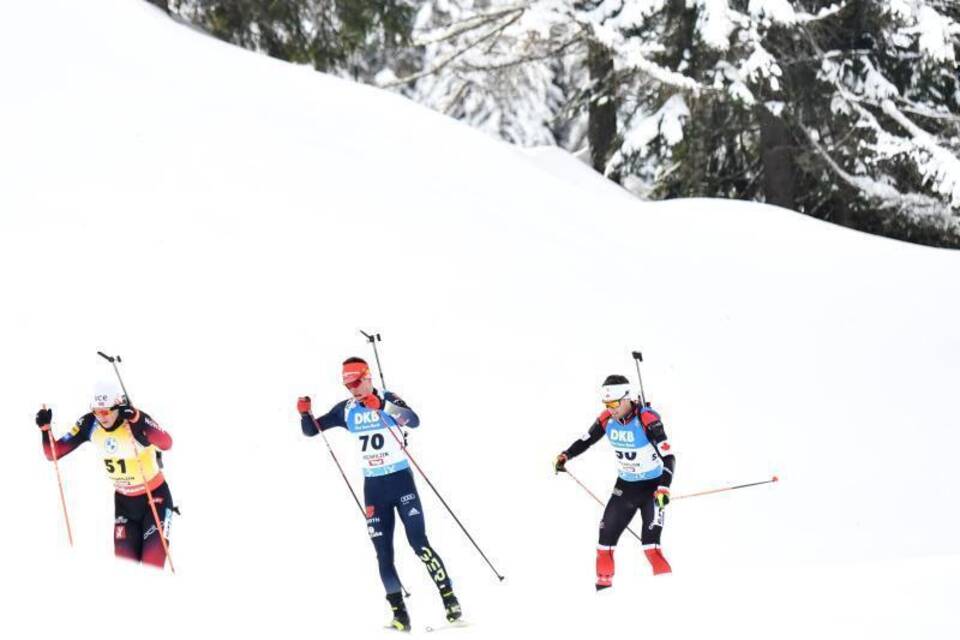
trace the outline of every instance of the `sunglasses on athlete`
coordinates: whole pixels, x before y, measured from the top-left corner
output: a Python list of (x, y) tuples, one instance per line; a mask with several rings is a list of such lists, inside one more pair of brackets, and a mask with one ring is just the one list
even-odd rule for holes
[(368, 379), (367, 377), (363, 376), (351, 382), (344, 382), (344, 384), (348, 389), (352, 390), (357, 388), (362, 385), (364, 381)]
[(608, 409), (615, 409), (621, 406), (625, 402), (629, 401), (629, 395), (626, 395), (621, 398), (613, 400), (604, 401), (604, 406)]
[(112, 412), (116, 410), (116, 406), (111, 408), (97, 409), (93, 409), (92, 412), (95, 416), (103, 418), (109, 417)]

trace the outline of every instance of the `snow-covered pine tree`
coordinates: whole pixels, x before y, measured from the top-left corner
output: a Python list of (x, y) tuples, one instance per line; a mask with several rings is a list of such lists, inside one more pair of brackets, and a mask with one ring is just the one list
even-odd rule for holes
[(508, 141), (521, 145), (560, 144), (579, 135), (567, 120), (558, 117), (565, 103), (573, 52), (580, 43), (578, 31), (563, 32), (565, 25), (543, 19), (547, 14), (541, 9), (548, 0), (428, 0), (419, 6), (412, 39), (419, 56), (419, 69), (412, 73), (401, 73), (391, 67), (376, 78), (379, 85), (400, 91), (414, 100)]
[(386, 64), (385, 60), (396, 57), (398, 48), (407, 45), (414, 14), (415, 0), (174, 0), (172, 8), (176, 14), (226, 41), (288, 61), (311, 65), (319, 70), (369, 82)]
[(956, 4), (938, 0), (895, 0), (885, 3), (844, 0), (600, 0), (592, 2), (571, 2), (573, 18), (586, 26), (614, 55), (616, 81), (611, 90), (618, 105), (619, 141), (604, 170), (638, 193), (662, 197), (703, 195), (764, 200), (862, 229), (934, 244), (960, 245), (958, 178), (957, 48), (960, 41)]
[(827, 206), (854, 219), (854, 225), (868, 230), (929, 243), (958, 246), (960, 237), (960, 71), (960, 4), (943, 0), (892, 0), (883, 3), (869, 2), (851, 3), (830, 20), (807, 31), (810, 53), (818, 62), (815, 82), (819, 99), (816, 105), (803, 104), (805, 110), (796, 117), (819, 160), (820, 178), (814, 197), (822, 198)]

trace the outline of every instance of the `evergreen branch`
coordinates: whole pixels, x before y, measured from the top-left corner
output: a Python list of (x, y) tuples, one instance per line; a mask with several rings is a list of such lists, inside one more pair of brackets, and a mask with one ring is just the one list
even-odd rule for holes
[(423, 39), (413, 38), (414, 46), (426, 46), (432, 44), (437, 44), (454, 39), (462, 34), (471, 32), (498, 20), (517, 11), (524, 12), (530, 8), (533, 4), (525, 2), (505, 7), (501, 7), (492, 11), (474, 13), (445, 27), (448, 31), (438, 36), (430, 37), (439, 30), (429, 29), (422, 31), (429, 36)]
[(932, 171), (941, 181), (935, 185), (936, 190), (950, 197), (951, 205), (960, 208), (960, 161), (951, 153), (939, 145), (933, 136), (908, 119), (896, 106), (891, 99), (882, 100), (881, 108), (885, 114), (894, 120), (910, 134), (914, 143), (928, 153), (937, 165)]
[(576, 44), (583, 43), (585, 40), (581, 33), (577, 35), (553, 48), (538, 54), (530, 54), (495, 64), (481, 65), (476, 65), (469, 63), (463, 63), (463, 69), (470, 71), (500, 71), (507, 68), (544, 60), (552, 58), (565, 52), (567, 49)]
[(523, 10), (518, 10), (511, 20), (491, 30), (474, 42), (462, 49), (458, 50), (447, 56), (428, 69), (400, 78), (394, 80), (378, 86), (382, 88), (390, 88), (412, 82), (436, 73), (447, 66), (458, 58), (487, 41), (491, 40), (502, 34), (502, 32), (521, 18), (523, 14)]
[(816, 14), (812, 14), (804, 12), (796, 13), (797, 21), (802, 24), (807, 24), (828, 18), (836, 15), (843, 11), (847, 6), (847, 0), (842, 0), (839, 4), (835, 4), (822, 9)]
[(960, 115), (953, 114), (948, 112), (935, 111), (899, 96), (897, 100), (902, 106), (901, 111), (924, 117), (929, 119), (942, 120), (955, 123), (960, 123)]
[(912, 193), (902, 193), (892, 186), (872, 179), (868, 176), (852, 175), (839, 166), (828, 153), (816, 140), (816, 135), (804, 127), (799, 128), (804, 134), (811, 146), (839, 178), (859, 192), (869, 200), (874, 201), (880, 209), (910, 209), (913, 213), (929, 217), (939, 217), (947, 219), (953, 224), (957, 224), (956, 218), (947, 214), (945, 208), (941, 202), (924, 194)]

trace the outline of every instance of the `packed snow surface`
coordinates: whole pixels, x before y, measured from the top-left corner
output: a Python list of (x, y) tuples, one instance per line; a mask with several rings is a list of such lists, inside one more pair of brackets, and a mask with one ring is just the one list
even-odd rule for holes
[[(347, 355), (370, 355), (357, 329), (381, 332), (386, 383), (420, 412), (423, 426), (411, 435), (410, 450), (507, 580), (499, 583), (421, 480), (429, 536), (451, 572), (471, 627), (456, 632), (464, 637), (825, 638), (956, 638), (960, 556), (957, 381), (960, 376), (960, 254), (871, 237), (762, 205), (712, 200), (642, 203), (557, 150), (520, 151), (384, 91), (349, 83), (217, 42), (135, 0), (35, 0), (5, 5), (0, 26), (0, 262), (4, 307), (0, 374), (8, 439), (1, 451), (3, 636), (94, 639), (116, 633), (152, 638), (379, 637), (388, 613), (365, 528), (321, 440), (302, 437), (294, 407), (296, 396), (309, 393), (322, 411), (344, 397), (338, 366)], [(779, 483), (670, 504), (663, 543), (675, 573), (653, 579), (636, 540), (621, 539), (614, 589), (595, 594), (593, 562), (600, 508), (569, 478), (552, 474), (552, 457), (585, 432), (599, 410), (598, 385), (609, 372), (634, 376), (630, 350), (642, 349), (645, 391), (663, 416), (678, 458), (674, 494), (781, 476)], [(175, 577), (112, 559), (112, 491), (89, 444), (60, 462), (76, 545), (68, 547), (53, 468), (43, 457), (33, 415), (43, 402), (52, 406), (58, 435), (85, 411), (94, 381), (113, 374), (97, 350), (119, 353), (132, 400), (159, 420), (175, 438), (164, 471), (183, 514), (172, 526)], [(416, 629), (442, 620), (439, 598), (398, 530), (396, 556)], [(585, 483), (606, 498), (615, 477), (612, 452), (602, 442), (568, 466)], [(330, 437), (356, 488), (361, 486), (349, 436), (340, 430)]]

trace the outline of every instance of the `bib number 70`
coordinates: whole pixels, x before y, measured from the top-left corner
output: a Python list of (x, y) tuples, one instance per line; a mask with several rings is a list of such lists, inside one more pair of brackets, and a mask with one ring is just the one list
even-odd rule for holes
[(367, 435), (362, 435), (358, 437), (362, 443), (362, 451), (368, 451), (368, 444), (374, 450), (380, 450), (384, 445), (384, 435), (377, 433), (371, 436)]

